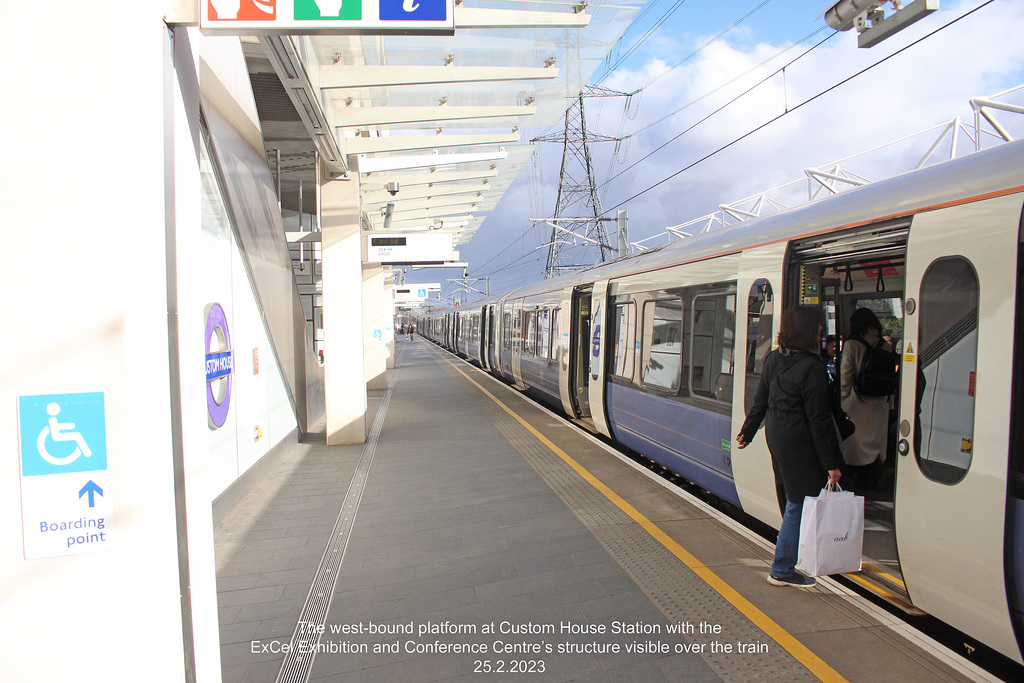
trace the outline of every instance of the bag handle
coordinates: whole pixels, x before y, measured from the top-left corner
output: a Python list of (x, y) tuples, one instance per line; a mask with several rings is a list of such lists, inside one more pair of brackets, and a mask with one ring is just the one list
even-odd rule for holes
[(844, 490), (838, 482), (831, 482), (831, 480), (827, 480), (825, 485), (824, 490), (835, 492), (843, 492)]

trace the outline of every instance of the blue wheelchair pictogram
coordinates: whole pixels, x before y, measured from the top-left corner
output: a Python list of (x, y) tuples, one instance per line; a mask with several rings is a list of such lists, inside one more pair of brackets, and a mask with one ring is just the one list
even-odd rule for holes
[(102, 391), (86, 393), (27, 396), (19, 396), (19, 410), (22, 472), (24, 476), (31, 476), (75, 472), (107, 470), (104, 399)]

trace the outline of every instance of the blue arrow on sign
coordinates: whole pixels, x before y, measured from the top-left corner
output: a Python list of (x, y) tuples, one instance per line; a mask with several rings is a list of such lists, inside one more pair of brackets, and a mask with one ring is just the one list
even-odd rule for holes
[(84, 487), (79, 491), (79, 498), (88, 493), (88, 499), (90, 508), (95, 506), (95, 494), (103, 495), (103, 489), (100, 487), (91, 480), (90, 479)]

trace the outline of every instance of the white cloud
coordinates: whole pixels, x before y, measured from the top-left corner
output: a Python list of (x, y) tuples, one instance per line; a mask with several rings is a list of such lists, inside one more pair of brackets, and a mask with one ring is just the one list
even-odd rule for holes
[[(1024, 82), (1024, 3), (995, 2), (781, 119), (620, 207), (629, 210), (631, 239), (637, 240), (716, 209), (718, 204), (737, 200), (803, 176), (803, 168), (826, 164), (960, 116), (973, 123), (968, 98), (993, 94)], [(855, 32), (839, 34), (765, 84), (610, 182), (601, 192), (606, 210), (673, 174), (742, 135), (977, 6), (974, 1), (944, 2), (940, 11), (869, 51), (857, 49)], [(684, 65), (666, 73), (669, 65), (708, 40), (701, 36), (684, 45), (651, 40), (652, 56), (634, 71), (618, 70), (601, 85), (626, 92), (665, 74), (642, 93), (638, 117), (625, 125), (626, 132), (639, 130), (713, 90), (779, 52), (785, 44), (752, 43), (749, 31), (714, 43)], [(791, 50), (764, 67), (629, 140), (627, 165), (634, 163), (805, 50), (811, 43)], [(484, 261), (528, 228), (529, 205), (523, 192), (510, 191), (466, 251)], [(875, 180), (908, 170), (935, 138), (918, 140), (915, 149), (901, 148), (851, 162), (853, 169)], [(561, 150), (550, 144), (544, 154), (544, 198), (553, 204), (557, 188)], [(620, 125), (622, 102), (602, 101), (598, 132), (615, 135)], [(592, 146), (599, 183), (606, 183), (612, 144), (603, 143)], [(1000, 115), (1019, 130), (1024, 130), (1024, 116)], [(1023, 91), (1007, 97), (1009, 102), (1024, 103)], [(588, 109), (588, 126), (596, 129), (595, 118)], [(622, 172), (627, 166), (615, 166), (612, 173)], [(526, 171), (516, 183), (527, 183)]]

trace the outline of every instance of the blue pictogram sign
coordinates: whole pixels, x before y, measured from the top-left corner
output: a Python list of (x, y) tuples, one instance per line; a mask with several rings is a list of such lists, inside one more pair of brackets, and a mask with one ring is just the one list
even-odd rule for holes
[(107, 470), (107, 458), (104, 396), (101, 392), (22, 396), (18, 397), (22, 475), (31, 476)]
[(379, 15), (382, 21), (442, 21), (447, 19), (447, 9), (445, 0), (380, 0)]

